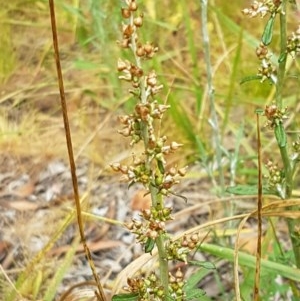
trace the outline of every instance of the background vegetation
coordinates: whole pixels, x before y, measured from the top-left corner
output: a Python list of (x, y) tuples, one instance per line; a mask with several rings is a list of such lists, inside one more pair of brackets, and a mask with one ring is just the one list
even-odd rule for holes
[[(144, 0), (145, 22), (144, 37), (159, 47), (159, 52), (152, 63), (165, 89), (161, 102), (167, 101), (171, 106), (170, 112), (161, 129), (185, 144), (183, 151), (171, 160), (199, 168), (191, 169), (187, 179), (205, 183), (197, 188), (199, 195), (210, 195), (225, 196), (225, 187), (237, 184), (255, 184), (257, 180), (256, 118), (255, 110), (271, 103), (275, 90), (273, 86), (255, 81), (239, 84), (246, 77), (257, 73), (258, 64), (255, 54), (264, 26), (262, 20), (245, 18), (241, 13), (242, 8), (249, 5), (249, 1), (229, 1), (215, 0), (209, 1), (209, 29), (215, 93), (215, 103), (221, 135), (221, 144), (223, 151), (223, 188), (216, 167), (215, 146), (212, 142), (212, 127), (209, 121), (210, 109), (206, 84), (206, 74), (201, 33), (201, 18), (200, 1), (182, 1), (164, 0), (158, 1)], [(90, 180), (95, 181), (99, 175), (104, 178), (112, 176), (108, 164), (116, 160), (124, 160), (130, 156), (130, 148), (125, 146), (116, 133), (118, 115), (123, 112), (129, 113), (134, 104), (118, 79), (116, 64), (121, 52), (116, 42), (120, 37), (120, 0), (87, 0), (57, 1), (56, 6), (61, 56), (76, 159), (78, 163), (87, 162), (93, 173)], [(35, 0), (0, 0), (1, 14), (0, 56), (0, 78), (2, 85), (0, 99), (0, 142), (3, 172), (13, 168), (31, 171), (55, 158), (67, 160), (53, 54), (48, 2)], [(67, 252), (61, 260), (61, 269), (56, 273), (49, 272), (57, 266), (55, 257), (50, 263), (46, 258), (47, 253), (75, 218), (73, 213), (66, 214), (58, 208), (53, 208), (53, 218), (60, 226), (56, 229), (47, 229), (50, 239), (46, 248), (38, 255), (31, 253), (16, 270), (2, 270), (0, 291), (10, 300), (21, 300), (21, 296), (30, 300), (53, 300), (57, 289), (74, 257), (74, 250)], [(262, 278), (263, 295), (262, 300), (270, 300), (279, 294), (279, 300), (287, 300), (289, 292), (297, 290), (297, 284), (289, 284), (295, 277), (286, 228), (279, 217), (268, 224), (270, 230), (266, 231), (262, 256), (292, 268), (285, 271), (281, 265), (273, 272), (266, 268), (266, 276)], [(287, 122), (289, 137), (294, 140), (299, 133), (299, 78), (300, 67), (298, 58), (287, 63), (287, 78), (283, 92), (284, 102), (290, 108), (291, 114)], [(274, 153), (277, 144), (272, 132), (264, 128), (261, 133), (263, 162), (271, 158), (280, 162), (279, 153)], [(214, 246), (220, 245), (224, 247), (221, 253), (204, 245), (203, 251), (232, 262), (234, 257), (232, 240), (215, 235)], [(241, 288), (245, 301), (252, 289), (254, 263), (248, 258), (240, 258), (243, 276)], [(238, 206), (214, 204), (220, 209), (218, 217), (228, 217), (250, 212), (248, 205), (253, 199)], [(217, 270), (214, 274), (220, 295), (217, 300), (232, 300), (233, 289), (225, 289)], [(288, 29), (294, 32), (299, 21), (299, 10), (289, 14)], [(239, 223), (233, 221), (211, 230), (236, 230)], [(271, 226), (275, 229), (279, 224), (282, 231), (278, 236)], [(27, 227), (25, 217), (19, 227)], [(8, 165), (8, 158), (12, 158), (15, 165)], [(253, 246), (246, 250), (253, 254)], [(292, 197), (300, 195), (297, 189)], [(280, 31), (276, 22), (275, 33)], [(278, 276), (282, 284), (278, 286)]]

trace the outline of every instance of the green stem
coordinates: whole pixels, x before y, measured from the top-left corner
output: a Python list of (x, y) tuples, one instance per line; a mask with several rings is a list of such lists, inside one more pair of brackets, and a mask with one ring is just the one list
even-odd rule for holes
[[(276, 87), (276, 104), (279, 109), (282, 109), (283, 107), (282, 93), (286, 68), (286, 59), (279, 61), (277, 80)], [(286, 0), (283, 0), (281, 6), (282, 4), (282, 13), (280, 13), (280, 54), (282, 54), (286, 52), (287, 35), (287, 30), (286, 9)]]
[[(158, 252), (159, 262), (160, 276), (160, 280), (164, 288), (164, 300), (167, 300), (169, 292), (169, 276), (168, 263), (166, 253), (164, 238), (164, 234), (160, 232), (156, 240), (156, 244)], [(152, 201), (152, 206), (156, 207), (157, 208), (162, 208), (164, 207), (164, 203), (163, 196), (159, 193), (158, 192), (157, 188), (156, 188), (151, 185), (150, 188), (151, 197)]]
[[(296, 267), (300, 268), (300, 228), (299, 230), (300, 218), (296, 219), (287, 219), (288, 228), (296, 263)], [(280, 152), (282, 160), (284, 167), (286, 184), (285, 199), (287, 200), (292, 197), (293, 183), (293, 171), (290, 159), (288, 153), (287, 145), (283, 146), (285, 147), (280, 147)], [(284, 80), (286, 68), (286, 59), (279, 62), (278, 71), (278, 76), (276, 86), (276, 105), (279, 109), (283, 109), (283, 100), (282, 93), (284, 84)], [(282, 13), (280, 13), (280, 54), (286, 53), (287, 37), (287, 20), (286, 16), (287, 0), (283, 0), (281, 4), (282, 6)], [(299, 210), (299, 206), (295, 207), (292, 206), (290, 210), (294, 211)]]

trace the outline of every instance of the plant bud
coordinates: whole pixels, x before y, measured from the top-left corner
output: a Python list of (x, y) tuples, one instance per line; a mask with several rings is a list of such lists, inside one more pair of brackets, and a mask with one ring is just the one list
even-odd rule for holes
[(185, 237), (181, 243), (182, 248), (183, 247), (187, 247), (188, 246), (188, 242)]
[(122, 13), (122, 17), (128, 19), (126, 18), (130, 18), (131, 14), (131, 11), (130, 10), (126, 8), (122, 8), (121, 13)]
[(153, 273), (151, 273), (149, 277), (149, 280), (152, 282), (156, 282), (157, 280), (157, 278), (155, 274)]
[(134, 1), (136, 0), (132, 0), (129, 5), (129, 7), (128, 7), (130, 11), (136, 11), (138, 7), (136, 2)]
[(169, 175), (174, 176), (177, 174), (177, 171), (175, 167), (171, 167), (168, 172)]
[(148, 54), (152, 53), (154, 49), (154, 48), (150, 43), (146, 43), (144, 46), (145, 52)]
[(128, 124), (128, 122), (130, 119), (131, 118), (127, 115), (120, 115), (122, 116), (118, 116), (119, 121), (123, 124)]
[(193, 242), (191, 240), (188, 244), (188, 248), (191, 250), (195, 248), (196, 246), (197, 245)]
[(136, 51), (136, 55), (140, 57), (143, 57), (145, 55), (145, 51), (143, 47), (141, 46), (142, 47), (138, 47)]
[(138, 16), (140, 17), (135, 18), (133, 22), (135, 26), (140, 27), (143, 25), (143, 20), (142, 16)]
[(190, 238), (191, 241), (197, 243), (198, 243), (199, 239), (198, 234), (193, 234)]
[(176, 278), (171, 274), (169, 274), (169, 282), (174, 284), (175, 282), (176, 284)]
[(142, 215), (146, 220), (150, 220), (149, 219), (151, 216), (151, 211), (149, 209), (145, 209), (143, 210), (142, 211)]
[(122, 48), (129, 48), (130, 40), (128, 37), (126, 40), (126, 38), (122, 40), (123, 41), (119, 43)]
[(176, 278), (182, 280), (184, 275), (183, 274), (180, 268), (176, 271), (175, 276)]
[(155, 240), (158, 236), (158, 235), (157, 231), (153, 230), (151, 231), (150, 231), (148, 235), (151, 239)]
[(171, 150), (176, 150), (183, 145), (181, 144), (176, 143), (178, 142), (171, 142), (171, 146), (170, 144)]
[(124, 38), (130, 38), (134, 31), (134, 28), (130, 25), (124, 25), (123, 28), (123, 34)]
[(119, 72), (124, 70), (128, 68), (128, 64), (126, 62), (119, 58), (118, 61), (117, 65), (117, 69)]
[(183, 167), (183, 168), (178, 169), (178, 174), (182, 177), (184, 177), (186, 175), (187, 171), (187, 167)]

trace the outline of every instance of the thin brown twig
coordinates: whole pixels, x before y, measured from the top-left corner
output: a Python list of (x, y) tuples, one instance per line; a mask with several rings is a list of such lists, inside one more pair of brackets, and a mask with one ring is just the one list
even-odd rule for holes
[(259, 115), (258, 113), (256, 114), (257, 120), (257, 142), (258, 164), (258, 194), (257, 209), (258, 229), (257, 239), (256, 262), (255, 274), (254, 291), (254, 299), (255, 301), (259, 301), (260, 279), (261, 257), (261, 250), (262, 228), (262, 162), (261, 149), (260, 128), (259, 119)]
[(53, 45), (57, 72), (61, 103), (64, 126), (70, 167), (72, 179), (72, 183), (74, 194), (75, 206), (76, 204), (77, 219), (81, 240), (91, 269), (99, 292), (96, 292), (97, 298), (100, 301), (106, 301), (105, 294), (98, 275), (96, 271), (94, 263), (92, 259), (90, 251), (87, 245), (86, 239), (84, 231), (83, 222), (81, 211), (81, 205), (79, 195), (75, 161), (73, 151), (71, 134), (65, 95), (63, 79), (60, 61), (57, 32), (55, 13), (54, 4), (54, 0), (49, 0), (50, 15), (51, 19), (51, 23), (53, 38)]

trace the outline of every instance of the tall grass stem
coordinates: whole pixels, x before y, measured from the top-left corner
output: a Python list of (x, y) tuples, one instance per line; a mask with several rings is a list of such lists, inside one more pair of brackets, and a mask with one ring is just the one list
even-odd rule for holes
[(208, 8), (208, 0), (201, 0), (201, 20), (203, 43), (204, 58), (205, 60), (207, 78), (208, 94), (211, 112), (210, 123), (212, 127), (213, 137), (213, 145), (216, 149), (216, 155), (217, 165), (219, 176), (219, 183), (221, 190), (221, 196), (224, 192), (224, 186), (225, 188), (224, 179), (224, 175), (222, 165), (222, 153), (220, 137), (218, 121), (218, 118), (215, 106), (215, 99), (214, 95), (215, 93), (213, 85), (212, 69), (210, 53), (210, 46), (208, 28), (208, 22), (207, 18)]

